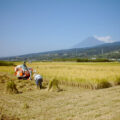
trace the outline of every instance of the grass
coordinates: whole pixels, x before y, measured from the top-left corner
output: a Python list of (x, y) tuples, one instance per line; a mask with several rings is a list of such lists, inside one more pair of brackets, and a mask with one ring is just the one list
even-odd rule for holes
[(3, 109), (3, 105), (1, 106), (0, 107), (0, 120), (21, 120), (15, 116), (10, 116), (5, 114), (3, 111), (4, 107)]
[(24, 103), (23, 107), (24, 109), (28, 109), (30, 106), (26, 103)]
[[(116, 86), (119, 82), (120, 64), (118, 63), (80, 63), (42, 63), (37, 62), (27, 65), (34, 68), (32, 69), (37, 69), (37, 72), (43, 76), (44, 81), (43, 85), (47, 86), (47, 84), (51, 89), (54, 85), (56, 89), (57, 88), (61, 88), (64, 90), (60, 92), (50, 92), (45, 89), (40, 90), (36, 89), (35, 80), (18, 80), (14, 75), (14, 67), (10, 66), (1, 66), (0, 69), (0, 107), (2, 111), (1, 114), (2, 118), (6, 117), (9, 120), (8, 118), (13, 118), (13, 120), (19, 119), (22, 120), (115, 120), (119, 120), (120, 108), (120, 86)], [(3, 91), (6, 88), (6, 84), (13, 79), (14, 83), (20, 94), (7, 94)], [(102, 89), (96, 90), (94, 89), (103, 88), (111, 87), (107, 89)], [(83, 89), (85, 88), (92, 88), (90, 89)], [(49, 80), (51, 80), (48, 85)]]
[[(44, 90), (39, 90), (35, 89), (31, 91), (26, 91), (21, 94), (16, 94), (12, 95), (6, 94), (1, 94), (0, 101), (0, 106), (3, 105), (3, 109), (2, 113), (5, 115), (10, 116), (15, 116), (21, 120), (117, 120), (118, 117), (114, 116), (119, 115), (120, 111), (119, 112), (120, 103), (119, 99), (120, 99), (119, 95), (120, 91), (120, 86), (113, 87), (106, 89), (94, 90), (90, 90), (81, 88), (65, 86), (61, 86), (64, 90), (65, 91), (57, 92), (49, 92), (43, 89)], [(0, 93), (2, 93), (2, 90), (0, 90)], [(20, 87), (19, 90), (21, 90)]]
[(6, 61), (0, 61), (0, 66), (14, 66), (16, 65), (12, 62)]
[[(44, 80), (48, 81), (54, 78), (56, 78), (59, 82), (59, 84), (66, 85), (81, 87), (92, 89), (96, 89), (105, 88), (113, 86), (118, 85), (120, 84), (120, 63), (84, 63), (66, 62), (34, 62), (32, 63), (28, 63), (27, 65), (32, 68), (37, 70), (37, 73), (41, 74), (43, 76)], [(14, 74), (14, 68), (13, 66), (9, 66), (8, 65), (7, 70), (5, 66), (1, 66), (0, 69), (1, 72), (7, 73)], [(17, 62), (14, 64), (23, 64), (21, 63)]]
[(38, 73), (42, 75), (44, 79), (48, 81), (53, 78), (56, 78), (59, 82), (60, 84), (67, 85), (75, 86), (80, 87), (88, 88), (92, 89), (96, 89), (105, 88), (113, 86), (118, 85), (120, 84), (120, 63), (79, 63), (69, 62), (65, 63), (61, 62), (44, 62), (46, 63), (38, 62), (34, 62), (36, 63), (28, 64), (32, 67), (37, 70)]
[(58, 91), (59, 93), (60, 89), (58, 85), (59, 83), (57, 79), (55, 78), (53, 78), (53, 79), (49, 81), (48, 87), (48, 91), (51, 91), (49, 90), (54, 91)]
[(17, 90), (16, 85), (14, 81), (12, 80), (10, 81), (8, 81), (6, 85), (6, 92), (10, 94), (17, 94), (18, 92), (18, 88)]

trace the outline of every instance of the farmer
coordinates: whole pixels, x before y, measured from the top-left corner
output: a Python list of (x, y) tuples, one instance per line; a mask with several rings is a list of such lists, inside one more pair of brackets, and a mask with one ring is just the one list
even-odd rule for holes
[[(24, 63), (22, 65), (23, 73), (24, 75), (22, 76), (26, 77), (28, 75), (25, 75), (29, 73), (29, 78), (28, 79), (32, 80), (32, 68), (28, 68), (26, 65), (26, 64), (25, 60)], [(27, 73), (26, 74), (26, 72), (27, 72)]]
[(26, 63), (25, 60), (22, 66), (22, 67), (24, 71), (29, 69), (27, 67), (26, 64)]
[(33, 76), (37, 86), (37, 88), (41, 88), (40, 89), (42, 88), (42, 84), (43, 80), (42, 76), (38, 74), (34, 74)]

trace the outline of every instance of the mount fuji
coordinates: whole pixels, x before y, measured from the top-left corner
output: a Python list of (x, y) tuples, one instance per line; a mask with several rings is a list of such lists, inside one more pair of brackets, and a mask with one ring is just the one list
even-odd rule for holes
[(106, 42), (98, 40), (96, 37), (89, 37), (87, 38), (81, 42), (73, 46), (72, 48), (85, 48), (92, 47), (104, 44)]

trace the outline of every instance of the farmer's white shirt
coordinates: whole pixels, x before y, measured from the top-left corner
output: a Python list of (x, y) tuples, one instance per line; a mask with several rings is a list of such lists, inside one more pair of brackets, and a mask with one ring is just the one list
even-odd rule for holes
[(36, 74), (35, 76), (34, 74), (34, 79), (35, 81), (39, 79), (42, 79), (42, 76), (38, 74)]

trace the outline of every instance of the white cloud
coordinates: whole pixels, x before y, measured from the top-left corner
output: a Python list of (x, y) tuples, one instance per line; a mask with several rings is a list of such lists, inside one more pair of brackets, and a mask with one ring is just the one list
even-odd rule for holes
[(105, 36), (101, 37), (94, 35), (94, 37), (100, 41), (102, 41), (106, 43), (110, 43), (114, 42), (114, 39), (113, 41), (111, 36)]

